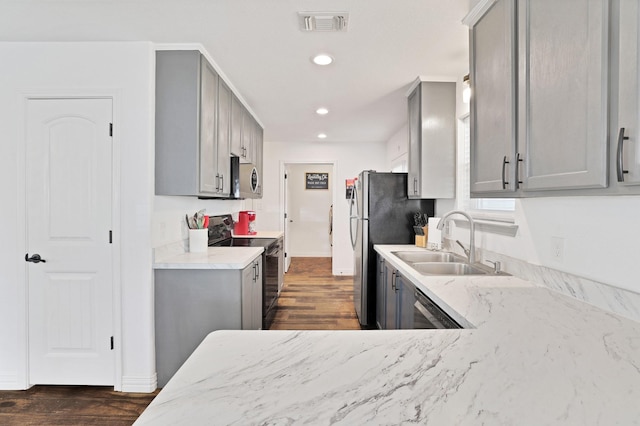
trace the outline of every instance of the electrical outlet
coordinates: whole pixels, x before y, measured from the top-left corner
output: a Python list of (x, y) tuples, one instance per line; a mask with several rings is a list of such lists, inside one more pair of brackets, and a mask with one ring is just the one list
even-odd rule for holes
[(564, 249), (565, 239), (560, 237), (551, 237), (551, 255), (552, 259), (558, 262), (562, 262), (564, 255)]

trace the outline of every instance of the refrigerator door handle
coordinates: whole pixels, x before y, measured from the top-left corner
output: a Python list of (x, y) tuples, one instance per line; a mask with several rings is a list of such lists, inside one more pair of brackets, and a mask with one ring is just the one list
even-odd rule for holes
[[(357, 188), (355, 184), (351, 193), (350, 204), (350, 209), (349, 213), (350, 215), (350, 222), (349, 226), (351, 243), (354, 250), (356, 246), (356, 236), (353, 231), (353, 221), (358, 219), (357, 204)], [(354, 216), (353, 212), (354, 204), (356, 207), (356, 213)], [(358, 226), (358, 223), (355, 224)]]

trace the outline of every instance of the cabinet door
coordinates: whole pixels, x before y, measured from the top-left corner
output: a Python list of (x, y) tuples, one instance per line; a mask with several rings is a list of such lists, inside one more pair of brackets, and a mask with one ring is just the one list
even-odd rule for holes
[(205, 58), (201, 55), (200, 84), (200, 119), (199, 160), (199, 189), (201, 193), (209, 193), (214, 194), (218, 192), (217, 162), (217, 149), (216, 108), (218, 81), (218, 76)]
[(502, 196), (517, 189), (515, 156), (516, 150), (516, 97), (517, 47), (515, 34), (516, 16), (515, 0), (499, 0), (470, 28), (470, 80), (472, 91), (470, 112), (471, 136), (470, 190), (472, 194), (495, 195)]
[(385, 310), (386, 302), (386, 264), (382, 256), (378, 255), (376, 280), (376, 324), (378, 329), (386, 329), (386, 314)]
[(420, 122), (421, 112), (420, 108), (421, 100), (420, 91), (418, 87), (408, 98), (408, 132), (409, 136), (408, 155), (408, 170), (407, 193), (409, 198), (419, 198), (421, 191), (420, 185), (421, 181), (421, 141)]
[(251, 330), (256, 330), (261, 328), (262, 324), (262, 285), (261, 256), (254, 261), (242, 271), (242, 329)]
[(230, 133), (231, 131), (230, 147), (231, 155), (242, 157), (243, 152), (242, 147), (242, 124), (244, 107), (236, 96), (232, 94), (231, 107), (231, 126)]
[(218, 117), (217, 156), (217, 171), (219, 178), (219, 183), (218, 192), (226, 196), (230, 194), (230, 159), (231, 111), (232, 93), (229, 87), (219, 78), (218, 95)]
[(255, 120), (254, 147), (254, 162), (256, 166), (258, 173), (258, 183), (257, 194), (260, 198), (263, 194), (263, 130), (261, 126)]
[(414, 285), (399, 274), (396, 277), (396, 282), (398, 305), (398, 314), (397, 312), (398, 323), (397, 328), (402, 329), (414, 329), (414, 304), (416, 300), (415, 298)]
[(242, 130), (241, 139), (242, 151), (241, 162), (249, 163), (253, 163), (254, 158), (253, 153), (253, 142), (255, 130), (254, 122), (253, 118), (249, 112), (243, 108), (242, 121)]
[(612, 155), (615, 179), (622, 185), (635, 185), (640, 184), (640, 125), (639, 121), (640, 103), (640, 71), (639, 67), (640, 33), (638, 29), (640, 22), (640, 9), (638, 0), (619, 0), (618, 27), (619, 46), (617, 54), (617, 72), (618, 92), (618, 110), (617, 125), (612, 131)]
[(262, 289), (263, 283), (262, 274), (263, 276), (262, 265), (262, 257), (260, 256), (254, 263), (255, 267), (254, 290), (252, 301), (253, 301), (252, 308), (253, 312), (253, 316), (252, 329), (261, 329), (263, 321), (262, 315), (263, 303), (263, 293)]
[(608, 0), (524, 0), (519, 3), (518, 16), (520, 65), (519, 80), (519, 151), (524, 160), (521, 177), (523, 191), (607, 187), (607, 113), (608, 19)]
[(397, 329), (397, 290), (396, 286), (397, 272), (393, 267), (386, 267), (386, 280), (385, 311), (385, 319), (386, 329)]

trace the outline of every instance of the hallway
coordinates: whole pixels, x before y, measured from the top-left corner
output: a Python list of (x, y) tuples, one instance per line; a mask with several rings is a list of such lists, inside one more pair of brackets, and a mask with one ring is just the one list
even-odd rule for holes
[(333, 276), (331, 272), (331, 257), (296, 257), (291, 260), (291, 265), (284, 279), (284, 286), (278, 301), (278, 309), (270, 330), (359, 330), (360, 326), (354, 310), (353, 301), (352, 276)]

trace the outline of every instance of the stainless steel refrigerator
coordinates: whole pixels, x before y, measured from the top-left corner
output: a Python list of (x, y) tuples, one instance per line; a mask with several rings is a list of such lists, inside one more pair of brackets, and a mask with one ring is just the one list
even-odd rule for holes
[(376, 253), (372, 247), (376, 244), (415, 244), (414, 223), (414, 213), (420, 211), (430, 217), (434, 216), (434, 200), (407, 199), (407, 173), (380, 173), (373, 171), (364, 171), (359, 174), (351, 193), (350, 206), (350, 228), (351, 240), (354, 251), (354, 279), (353, 283), (355, 308), (360, 324), (364, 327), (375, 327), (376, 297)]

